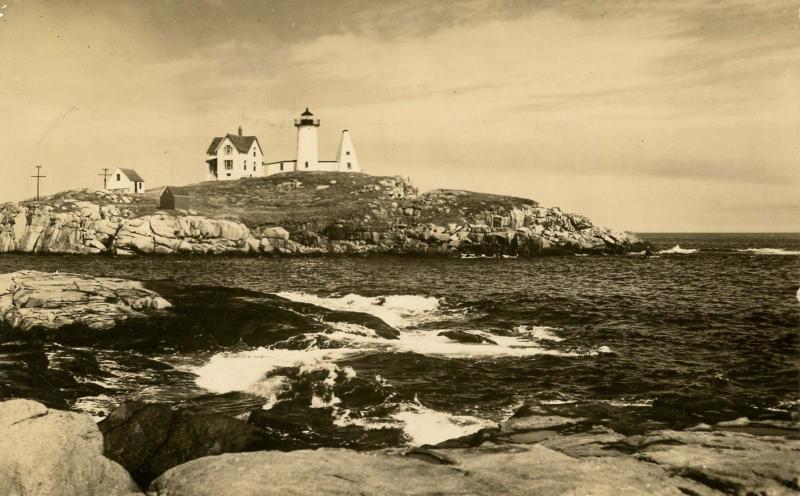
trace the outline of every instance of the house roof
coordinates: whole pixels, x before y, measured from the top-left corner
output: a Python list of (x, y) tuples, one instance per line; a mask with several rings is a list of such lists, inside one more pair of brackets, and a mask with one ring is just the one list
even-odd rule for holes
[(227, 134), (223, 137), (214, 137), (207, 151), (207, 155), (216, 155), (219, 147), (224, 140), (228, 138), (239, 153), (247, 153), (252, 146), (253, 142), (255, 142), (261, 151), (260, 144), (255, 136), (241, 136), (237, 134)]
[(189, 196), (189, 194), (184, 188), (180, 187), (171, 186), (167, 186), (162, 192), (162, 196), (166, 191), (170, 191), (173, 195), (174, 196)]
[(137, 182), (144, 182), (144, 180), (135, 170), (127, 168), (118, 168), (130, 181)]

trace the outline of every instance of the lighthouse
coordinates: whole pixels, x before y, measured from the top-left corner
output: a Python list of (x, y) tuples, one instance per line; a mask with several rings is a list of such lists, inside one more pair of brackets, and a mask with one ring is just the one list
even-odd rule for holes
[(309, 170), (318, 170), (319, 161), (318, 154), (318, 146), (317, 129), (320, 125), (320, 121), (306, 108), (299, 118), (295, 119), (295, 127), (297, 127), (297, 155), (296, 170), (300, 171)]
[[(350, 132), (346, 129), (342, 131), (338, 153), (335, 160), (320, 160), (319, 155), (317, 129), (320, 125), (320, 120), (307, 108), (299, 117), (294, 119), (294, 124), (297, 129), (297, 154), (295, 159), (288, 159), (269, 162), (260, 162), (258, 152), (254, 156), (256, 160), (247, 155), (244, 159), (261, 165), (258, 175), (267, 176), (287, 172), (362, 172), (353, 143)], [(224, 163), (226, 172), (228, 167), (236, 169), (230, 162), (227, 156), (221, 159), (220, 164)], [(209, 169), (213, 166), (216, 171), (217, 158), (212, 156), (207, 160)], [(225, 172), (227, 178), (238, 179), (230, 173)], [(219, 143), (215, 139), (212, 146)], [(232, 136), (233, 140), (241, 137)], [(243, 166), (249, 166), (246, 161)]]

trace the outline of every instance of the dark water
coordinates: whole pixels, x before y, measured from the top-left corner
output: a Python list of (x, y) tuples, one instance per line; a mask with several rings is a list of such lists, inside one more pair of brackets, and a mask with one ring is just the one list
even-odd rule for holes
[[(798, 405), (798, 331), (800, 327), (800, 234), (654, 234), (643, 236), (663, 251), (676, 246), (694, 253), (661, 253), (658, 257), (616, 256), (457, 260), (388, 257), (326, 259), (32, 257), (0, 256), (0, 273), (21, 269), (54, 270), (155, 281), (245, 288), (329, 308), (370, 313), (401, 329), (401, 339), (388, 344), (361, 326), (343, 325), (264, 348), (239, 344), (228, 349), (146, 352), (49, 346), (49, 357), (54, 363), (82, 352), (98, 356), (100, 371), (81, 373), (80, 382), (100, 385), (103, 390), (71, 401), (73, 407), (101, 415), (124, 398), (171, 401), (201, 409), (244, 415), (257, 408), (260, 425), (278, 432), (288, 447), (349, 444), (365, 447), (412, 442), (434, 442), (474, 431), (487, 422), (501, 420), (523, 404), (533, 404), (550, 413), (582, 417), (627, 433), (662, 427), (680, 427), (747, 416), (753, 419), (788, 418)], [(436, 335), (445, 329), (482, 333), (498, 344), (462, 344)]]

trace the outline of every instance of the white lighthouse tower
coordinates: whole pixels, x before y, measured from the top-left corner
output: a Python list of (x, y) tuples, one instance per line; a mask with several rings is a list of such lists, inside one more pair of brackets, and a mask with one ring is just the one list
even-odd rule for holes
[(341, 140), (337, 158), (338, 166), (338, 171), (345, 172), (359, 172), (360, 168), (349, 130), (344, 129), (342, 132)]
[(317, 129), (320, 125), (320, 121), (306, 108), (299, 118), (295, 119), (295, 126), (298, 130), (297, 139), (297, 155), (296, 170), (300, 171), (309, 170), (318, 170), (319, 161), (318, 154), (318, 148)]

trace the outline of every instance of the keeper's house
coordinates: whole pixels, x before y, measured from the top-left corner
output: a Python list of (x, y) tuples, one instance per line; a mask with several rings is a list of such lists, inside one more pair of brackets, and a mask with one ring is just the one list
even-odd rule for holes
[(214, 137), (207, 151), (207, 169), (206, 180), (210, 181), (239, 179), (245, 177), (259, 177), (263, 175), (263, 152), (257, 138), (253, 136), (243, 136), (241, 126), (239, 126), (238, 134), (228, 134), (222, 137)]

